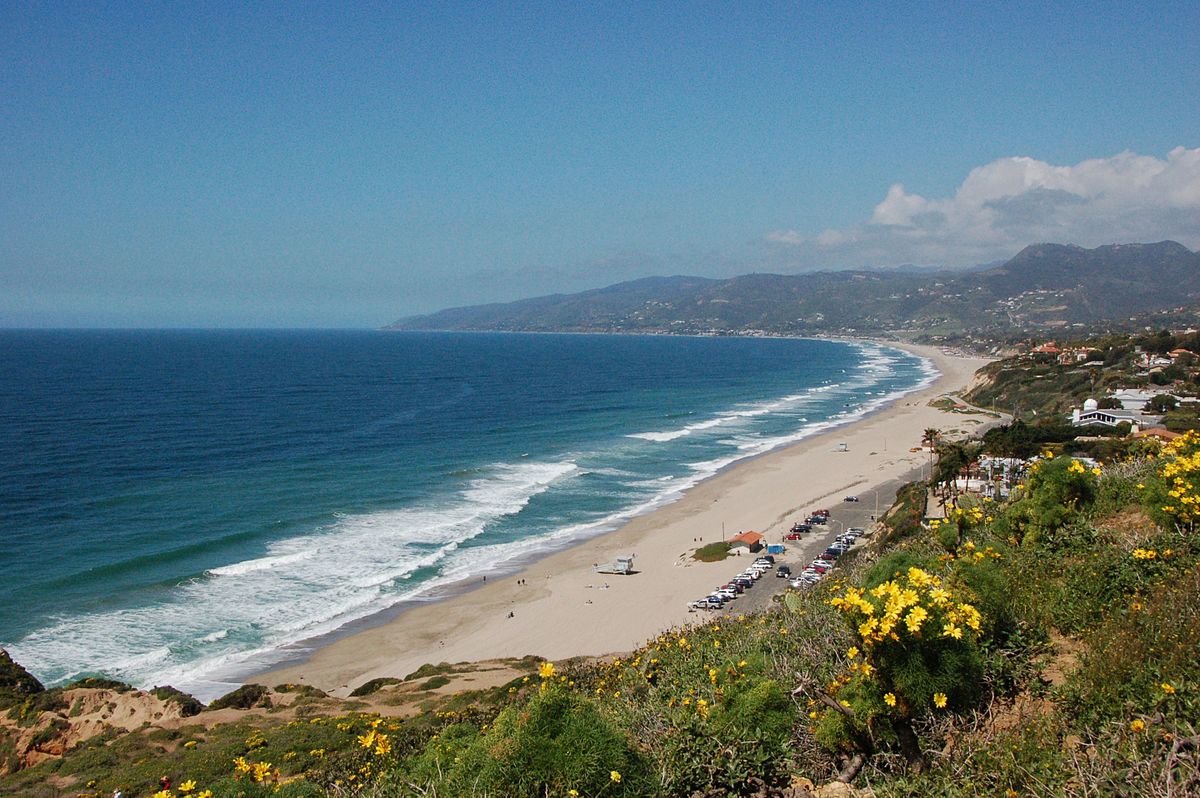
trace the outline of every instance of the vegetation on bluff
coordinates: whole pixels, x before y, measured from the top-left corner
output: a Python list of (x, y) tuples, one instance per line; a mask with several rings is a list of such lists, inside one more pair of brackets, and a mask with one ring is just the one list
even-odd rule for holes
[[(403, 718), (353, 711), (317, 695), (298, 696), (288, 715), (260, 706), (245, 722), (104, 735), (0, 781), (0, 788), (47, 796), (51, 787), (100, 796), (121, 785), (129, 795), (151, 795), (162, 772), (177, 777), (171, 795), (556, 796), (803, 795), (801, 780), (868, 782), (879, 796), (1058, 795), (1182, 795), (1199, 791), (1200, 633), (1200, 436), (1190, 435), (1155, 451), (1092, 468), (1068, 456), (1046, 452), (1007, 501), (954, 503), (944, 522), (915, 523), (925, 488), (906, 490), (888, 543), (840, 568), (838, 577), (756, 615), (730, 616), (664, 634), (626, 657), (547, 664), (502, 686), (469, 695), (430, 697), (422, 711)], [(377, 685), (376, 700), (421, 681)], [(450, 677), (454, 668), (435, 666), (422, 675)]]

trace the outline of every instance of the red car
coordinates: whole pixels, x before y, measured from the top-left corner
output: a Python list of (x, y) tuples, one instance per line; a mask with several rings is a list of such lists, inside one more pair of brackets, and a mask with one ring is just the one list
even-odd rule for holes
[(802, 533), (796, 532), (792, 532), (785, 536), (785, 540), (792, 541), (798, 541), (803, 539)]
[(827, 518), (830, 514), (829, 510), (825, 509), (820, 509), (809, 512), (811, 516), (823, 516)]

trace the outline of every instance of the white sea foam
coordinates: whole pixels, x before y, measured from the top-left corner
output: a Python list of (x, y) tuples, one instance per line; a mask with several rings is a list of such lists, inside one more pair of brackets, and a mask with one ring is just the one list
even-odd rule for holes
[[(62, 618), (16, 642), (11, 649), (20, 662), (55, 679), (69, 679), (84, 673), (100, 671), (142, 685), (172, 683), (184, 689), (210, 690), (208, 676), (255, 656), (333, 630), (353, 620), (378, 612), (406, 594), (385, 588), (445, 559), (462, 543), (482, 533), (489, 523), (520, 511), (536, 495), (578, 470), (573, 462), (529, 463), (496, 466), (454, 497), (437, 505), (343, 516), (319, 532), (270, 544), (265, 556), (210, 570), (205, 577), (178, 585), (167, 602)], [(245, 651), (249, 640), (262, 643)]]
[(658, 442), (669, 442), (699, 432), (727, 425), (735, 425), (741, 422), (783, 411), (819, 397), (838, 388), (837, 384), (831, 383), (807, 389), (803, 392), (766, 401), (746, 404), (733, 409), (721, 412), (714, 417), (673, 430), (632, 433), (625, 437)]

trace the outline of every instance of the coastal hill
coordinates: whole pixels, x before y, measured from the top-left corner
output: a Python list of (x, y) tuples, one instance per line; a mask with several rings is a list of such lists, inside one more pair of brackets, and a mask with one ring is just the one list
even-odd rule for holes
[(558, 294), (505, 303), (447, 309), (431, 314), (400, 319), (385, 329), (408, 330), (551, 331), (734, 334), (756, 331), (775, 334), (893, 334), (954, 335), (969, 331), (993, 335), (1070, 330), (1075, 333), (1129, 323), (1130, 317), (1176, 310), (1200, 303), (1200, 254), (1172, 241), (1147, 244), (1118, 244), (1088, 249), (1072, 245), (1032, 244), (1001, 265), (968, 271), (878, 270), (826, 271), (792, 275), (758, 273), (723, 279), (676, 276), (647, 278), (574, 294)]

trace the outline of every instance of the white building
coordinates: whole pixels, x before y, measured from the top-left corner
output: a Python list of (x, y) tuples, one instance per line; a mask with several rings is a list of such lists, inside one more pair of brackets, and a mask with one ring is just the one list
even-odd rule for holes
[(1115, 427), (1124, 422), (1131, 423), (1131, 432), (1136, 432), (1143, 428), (1155, 426), (1161, 419), (1157, 416), (1148, 416), (1138, 410), (1120, 409), (1099, 409), (1096, 399), (1086, 399), (1082, 409), (1077, 408), (1072, 411), (1071, 421), (1073, 425), (1079, 427), (1094, 426)]

